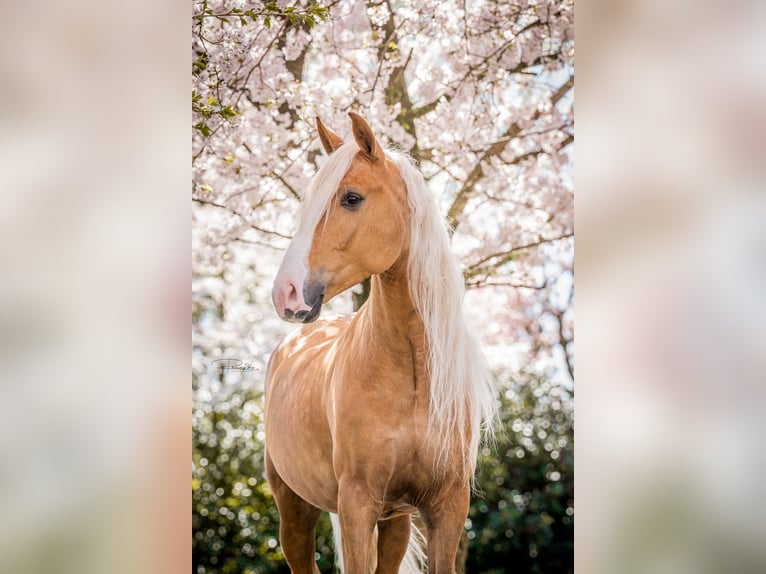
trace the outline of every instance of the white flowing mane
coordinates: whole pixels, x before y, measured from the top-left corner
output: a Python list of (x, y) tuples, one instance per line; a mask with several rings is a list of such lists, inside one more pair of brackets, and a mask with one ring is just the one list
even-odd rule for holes
[[(408, 281), (411, 298), (423, 321), (428, 345), (428, 368), (430, 375), (430, 401), (429, 410), (431, 431), (440, 437), (441, 448), (440, 459), (444, 459), (454, 446), (453, 437), (457, 434), (462, 442), (463, 461), (472, 471), (475, 467), (481, 436), (492, 427), (496, 414), (495, 391), (476, 339), (470, 331), (463, 315), (464, 280), (457, 259), (451, 250), (447, 224), (439, 213), (438, 207), (421, 174), (407, 154), (394, 150), (386, 150), (386, 155), (398, 168), (406, 187), (411, 216), (408, 267)], [(296, 238), (310, 241), (314, 230), (331, 203), (343, 177), (350, 167), (359, 149), (354, 141), (342, 145), (329, 156), (314, 178), (304, 200)], [(453, 431), (459, 428), (470, 420), (470, 437)]]

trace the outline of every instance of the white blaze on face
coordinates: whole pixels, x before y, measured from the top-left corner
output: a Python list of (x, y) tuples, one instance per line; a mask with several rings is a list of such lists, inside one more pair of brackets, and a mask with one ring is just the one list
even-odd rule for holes
[(280, 318), (290, 320), (286, 315), (288, 310), (294, 315), (302, 311), (310, 311), (311, 307), (304, 301), (303, 290), (308, 274), (308, 257), (315, 229), (334, 195), (340, 186), (343, 177), (350, 167), (359, 149), (354, 142), (343, 145), (334, 151), (317, 173), (306, 195), (306, 199), (302, 205), (300, 223), (277, 274), (272, 291), (272, 300)]
[(286, 320), (285, 311), (289, 309), (294, 314), (300, 311), (308, 311), (312, 309), (304, 302), (303, 289), (308, 271), (308, 257), (313, 233), (306, 232), (301, 226), (291, 242), (276, 276), (272, 290), (272, 300), (279, 317)]

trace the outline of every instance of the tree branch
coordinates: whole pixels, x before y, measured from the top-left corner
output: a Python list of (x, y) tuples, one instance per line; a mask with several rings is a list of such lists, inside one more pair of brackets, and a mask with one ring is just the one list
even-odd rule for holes
[[(494, 142), (484, 153), (469, 174), (450, 207), (447, 216), (448, 221), (452, 229), (456, 229), (459, 223), (459, 218), (462, 214), (469, 199), (476, 185), (484, 176), (483, 164), (493, 157), (498, 155), (505, 149), (509, 142), (522, 132), (522, 127), (517, 123), (512, 123), (498, 141)], [(574, 85), (574, 76), (572, 76), (551, 95), (551, 103), (554, 107)], [(538, 109), (531, 118), (533, 122), (541, 116), (542, 110)]]
[[(407, 151), (415, 160), (420, 161), (420, 153), (413, 112), (413, 105), (409, 95), (408, 87), (405, 76), (405, 71), (410, 62), (412, 50), (403, 64), (394, 68), (389, 76), (387, 85), (382, 89), (386, 103), (390, 108), (399, 103), (400, 110), (396, 118), (397, 123), (413, 138), (413, 143)], [(373, 31), (378, 31), (383, 40), (378, 48), (379, 71), (392, 42), (398, 48), (399, 41), (394, 18), (394, 11), (389, 0), (382, 0), (378, 4), (385, 4), (388, 10), (388, 17), (383, 26), (378, 26), (369, 18), (370, 25)], [(367, 5), (373, 6), (377, 3), (368, 1)], [(375, 86), (378, 80), (376, 75)]]
[[(512, 260), (514, 255), (518, 252), (545, 244), (554, 242), (573, 237), (575, 232), (568, 232), (559, 236), (551, 238), (541, 238), (533, 242), (523, 245), (517, 246), (505, 251), (494, 253), (484, 257), (475, 263), (466, 268), (464, 275), (467, 278), (475, 276), (491, 268), (497, 268)], [(490, 261), (491, 264), (487, 265)]]
[(482, 281), (468, 282), (465, 284), (467, 289), (479, 289), (487, 287), (510, 287), (522, 289), (541, 290), (547, 288), (547, 283), (543, 283), (542, 285), (529, 284), (517, 283), (509, 281), (508, 282), (502, 281), (491, 282), (487, 279)]
[(297, 191), (287, 182), (283, 176), (275, 171), (272, 171), (272, 175), (278, 179), (293, 196), (293, 197), (299, 201), (301, 201), (301, 198)]
[[(507, 161), (507, 165), (516, 165), (520, 163), (524, 160), (530, 157), (536, 157), (544, 153), (546, 153), (544, 149), (539, 148), (518, 155), (508, 162)], [(558, 150), (562, 149), (574, 141), (574, 134), (569, 134), (558, 146)]]
[(227, 211), (239, 217), (250, 227), (262, 233), (286, 239), (291, 239), (291, 237), (273, 230), (269, 230), (258, 226), (251, 222), (248, 218), (238, 211), (234, 209), (213, 201), (201, 199), (201, 198), (192, 197), (192, 201), (200, 204), (213, 206)]
[(565, 336), (563, 324), (563, 312), (557, 310), (551, 312), (557, 321), (558, 325), (558, 342), (561, 346), (563, 351), (566, 369), (573, 382), (574, 380), (574, 367), (570, 358), (567, 345), (572, 342), (572, 339)]

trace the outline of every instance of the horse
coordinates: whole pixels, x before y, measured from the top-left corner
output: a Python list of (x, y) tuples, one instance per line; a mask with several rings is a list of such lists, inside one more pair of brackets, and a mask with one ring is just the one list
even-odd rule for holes
[[(383, 149), (364, 117), (350, 112), (353, 141), (345, 142), (316, 118), (317, 133), (328, 156), (316, 174), (302, 204), (299, 223), (276, 276), (272, 292), (273, 305), (281, 319), (303, 325), (279, 343), (268, 361), (265, 397), (266, 475), (280, 515), (279, 542), (292, 573), (316, 574), (315, 527), (322, 510), (331, 513), (341, 570), (347, 574), (421, 572), (426, 564), (431, 574), (453, 573), (458, 546), (467, 516), (480, 439), (489, 434), (495, 414), (495, 392), (476, 340), (463, 317), (464, 280), (451, 249), (448, 230), (421, 173), (406, 153)], [(353, 317), (319, 318), (323, 303), (370, 277), (370, 296)], [(411, 520), (418, 513), (423, 519), (426, 540)]]

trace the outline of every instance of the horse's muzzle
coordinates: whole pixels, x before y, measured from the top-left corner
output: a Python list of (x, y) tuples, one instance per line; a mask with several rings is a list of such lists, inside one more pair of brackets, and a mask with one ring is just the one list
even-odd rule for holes
[(303, 323), (310, 323), (316, 320), (320, 314), (325, 292), (325, 286), (318, 282), (309, 282), (304, 286), (303, 293), (304, 302), (311, 308), (307, 310), (301, 310), (294, 312), (288, 308), (284, 308), (284, 317), (288, 322)]

